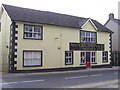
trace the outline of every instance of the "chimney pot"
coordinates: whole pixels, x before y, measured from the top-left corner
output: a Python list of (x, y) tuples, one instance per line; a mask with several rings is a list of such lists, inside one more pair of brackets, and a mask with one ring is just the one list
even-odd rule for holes
[(114, 14), (112, 13), (109, 14), (109, 19), (114, 19)]

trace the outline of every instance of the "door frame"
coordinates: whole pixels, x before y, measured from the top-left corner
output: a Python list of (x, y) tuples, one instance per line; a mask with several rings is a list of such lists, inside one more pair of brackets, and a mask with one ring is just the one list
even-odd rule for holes
[[(80, 51), (85, 53), (84, 57), (85, 55), (85, 63), (81, 63), (81, 64), (85, 64), (86, 66), (86, 60), (87, 62), (86, 57), (86, 53), (89, 52), (90, 52), (90, 66), (91, 68), (92, 60), (92, 52), (96, 52), (94, 51)], [(83, 57), (79, 58), (82, 59), (82, 58)]]
[[(84, 52), (86, 53), (86, 62), (85, 65), (86, 63), (86, 68), (91, 68), (91, 52), (89, 51)], [(90, 56), (87, 56), (88, 55)]]

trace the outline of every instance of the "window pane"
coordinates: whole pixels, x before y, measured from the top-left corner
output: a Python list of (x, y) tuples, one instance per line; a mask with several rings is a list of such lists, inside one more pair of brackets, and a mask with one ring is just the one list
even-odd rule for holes
[(95, 33), (91, 33), (91, 37), (94, 38), (95, 38), (96, 34), (95, 36)]
[(65, 63), (68, 64), (72, 64), (72, 56), (73, 56), (71, 51), (65, 51)]
[(85, 52), (81, 52), (81, 64), (85, 64), (86, 59), (85, 56)]
[(25, 33), (26, 37), (32, 37), (32, 33)]
[(85, 40), (86, 43), (88, 41), (86, 37)]
[(41, 65), (41, 60), (39, 59), (34, 58), (32, 62), (33, 65)]
[(93, 38), (93, 42), (96, 42), (96, 38)]
[(27, 62), (30, 67), (32, 64), (32, 59), (28, 59)]
[(25, 26), (25, 31), (29, 31), (29, 26)]
[(68, 55), (67, 51), (65, 54), (65, 57), (69, 56)]
[(30, 32), (32, 32), (32, 26), (25, 25), (25, 31)]
[(80, 35), (81, 39), (81, 42), (88, 42), (95, 43), (96, 41), (96, 33), (92, 32), (89, 32), (81, 31), (81, 37)]
[(71, 52), (68, 52), (70, 57), (71, 57)]
[(95, 53), (96, 55), (95, 51), (93, 52), (91, 52), (91, 62), (93, 63), (97, 62), (96, 61)]
[(24, 59), (24, 66), (27, 66), (28, 64), (26, 59)]
[(84, 37), (85, 37), (85, 32), (81, 31), (81, 36)]
[(89, 36), (89, 32), (86, 32), (86, 36), (88, 37)]
[(103, 62), (108, 62), (108, 52), (106, 51), (101, 52), (103, 53), (103, 57), (102, 55), (103, 59)]
[(24, 52), (24, 66), (28, 66), (37, 65), (41, 65), (41, 60), (42, 60), (41, 56), (41, 52)]
[(82, 38), (82, 41), (85, 42), (85, 38)]
[(24, 30), (25, 28), (24, 32), (25, 38), (31, 38), (38, 39), (42, 39), (42, 38), (41, 25), (40, 27), (36, 26), (25, 25)]
[(32, 53), (30, 52), (24, 52), (24, 57), (25, 59), (32, 58)]
[(34, 52), (33, 55), (34, 53), (34, 58), (38, 59), (39, 58), (40, 60), (41, 56), (41, 53), (39, 52)]
[(41, 35), (42, 34), (38, 33), (38, 38), (41, 39)]
[(34, 38), (38, 38), (38, 33), (34, 33), (33, 36)]
[(41, 33), (41, 27), (35, 26), (34, 32), (38, 32)]
[(88, 42), (90, 42), (90, 38), (88, 38)]

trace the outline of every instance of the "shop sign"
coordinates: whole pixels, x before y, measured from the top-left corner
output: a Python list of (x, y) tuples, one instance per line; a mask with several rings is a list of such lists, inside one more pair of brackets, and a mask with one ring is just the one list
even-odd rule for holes
[(86, 50), (90, 51), (88, 50), (93, 51), (103, 51), (104, 49), (104, 44), (90, 43), (69, 43), (70, 50), (75, 50), (88, 51)]

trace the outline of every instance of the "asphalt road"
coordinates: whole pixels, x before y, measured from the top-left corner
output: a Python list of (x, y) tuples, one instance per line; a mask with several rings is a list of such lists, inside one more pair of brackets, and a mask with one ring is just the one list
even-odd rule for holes
[(75, 88), (75, 86), (87, 85), (93, 83), (103, 82), (115, 80), (118, 80), (118, 69), (114, 70), (110, 69), (112, 70), (97, 70), (93, 71), (89, 70), (91, 71), (88, 70), (84, 72), (79, 71), (73, 72), (58, 73), (42, 74), (38, 73), (34, 74), (18, 74), (3, 76), (2, 79), (2, 85), (1, 83), (2, 88), (73, 88), (71, 87)]

